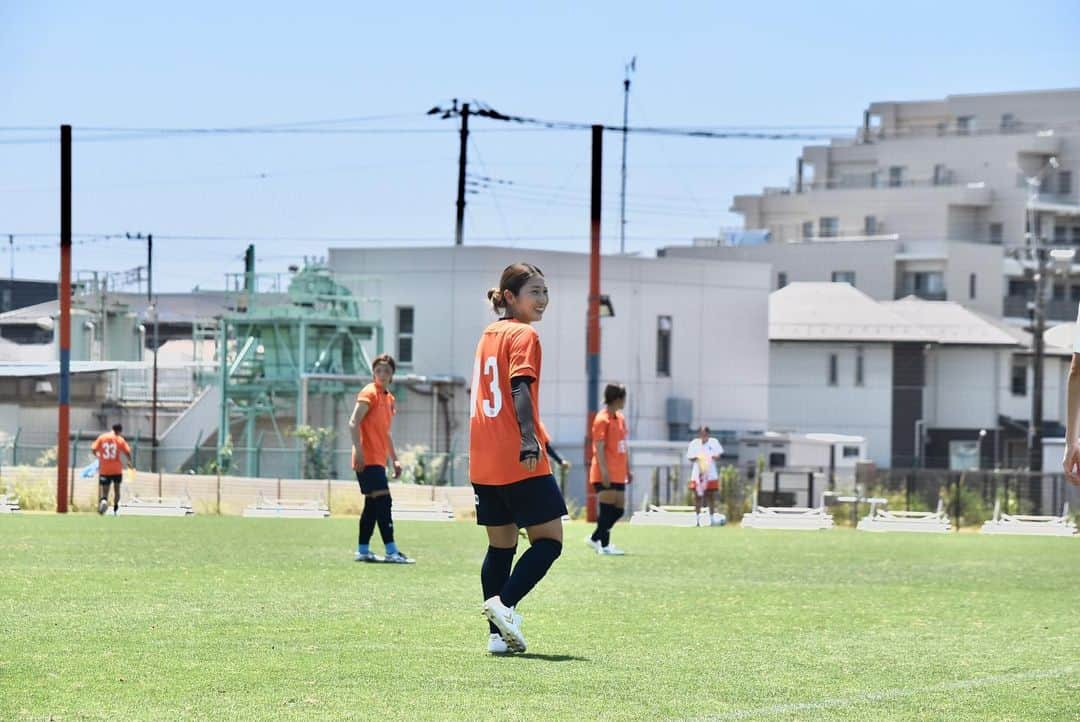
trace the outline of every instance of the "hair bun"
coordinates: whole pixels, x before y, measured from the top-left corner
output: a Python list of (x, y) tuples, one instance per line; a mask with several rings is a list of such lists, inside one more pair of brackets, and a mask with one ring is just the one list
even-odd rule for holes
[(505, 305), (500, 292), (498, 288), (492, 287), (487, 293), (487, 297), (489, 301), (495, 309), (500, 309)]

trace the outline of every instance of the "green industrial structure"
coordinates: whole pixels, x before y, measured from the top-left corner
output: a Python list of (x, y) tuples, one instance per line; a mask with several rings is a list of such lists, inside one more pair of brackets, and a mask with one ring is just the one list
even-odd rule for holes
[[(310, 263), (291, 276), (284, 301), (280, 294), (260, 293), (260, 281), (268, 279), (253, 272), (253, 259), (249, 259), (248, 272), (234, 276), (238, 294), (236, 310), (221, 317), (218, 331), (220, 402), (220, 422), (216, 448), (219, 468), (228, 464), (233, 426), (241, 425), (247, 460), (245, 466), (248, 475), (257, 475), (262, 429), (276, 434), (278, 448), (292, 447), (283, 433), (308, 423), (309, 397), (320, 398), (332, 408), (331, 418), (337, 418), (347, 390), (353, 389), (356, 377), (370, 377), (370, 359), (383, 351), (383, 333), (378, 296), (358, 296), (336, 281), (325, 265)], [(375, 283), (372, 279), (349, 279), (361, 290)], [(297, 474), (302, 468), (302, 460), (297, 461)]]

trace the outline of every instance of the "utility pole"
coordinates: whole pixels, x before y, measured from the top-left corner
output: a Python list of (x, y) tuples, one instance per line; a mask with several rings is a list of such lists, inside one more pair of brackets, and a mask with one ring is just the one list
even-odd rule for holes
[[(600, 250), (602, 195), (602, 152), (604, 125), (593, 125), (591, 129), (591, 179), (589, 292), (587, 310), (586, 364), (587, 382), (587, 413), (584, 452), (584, 466), (587, 475), (593, 453), (592, 424), (598, 411), (599, 399), (600, 353), (601, 346), (600, 329), (600, 271), (601, 257)], [(591, 485), (586, 483), (586, 512), (588, 521), (595, 521), (597, 514), (597, 496)]]
[(59, 342), (60, 367), (58, 417), (57, 460), (57, 512), (62, 514), (68, 512), (68, 490), (70, 426), (70, 355), (71, 333), (71, 264), (72, 242), (72, 137), (70, 125), (61, 125), (61, 130), (60, 236), (60, 272), (59, 295), (60, 317)]
[[(461, 121), (457, 192), (455, 234), (455, 246), (462, 246), (464, 229), (466, 177), (467, 158), (468, 122), (470, 111), (470, 103), (463, 103), (460, 112)], [(456, 98), (453, 104), (456, 110), (457, 104)]]
[(1034, 298), (1031, 307), (1031, 329), (1033, 344), (1033, 372), (1031, 416), (1028, 435), (1029, 457), (1029, 470), (1041, 472), (1043, 468), (1043, 445), (1042, 440), (1044, 373), (1046, 312), (1046, 300), (1047, 250), (1042, 244), (1040, 220), (1035, 207), (1043, 177), (1050, 169), (1056, 169), (1059, 164), (1056, 157), (1052, 156), (1036, 175), (1028, 178), (1029, 193), (1026, 218), (1030, 248), (1035, 263), (1034, 284)]
[[(152, 234), (147, 234), (145, 238), (147, 245), (147, 315), (153, 323), (152, 345), (153, 349), (152, 372), (151, 431), (151, 472), (157, 471), (158, 436), (157, 431), (158, 401), (158, 382), (159, 310), (157, 300), (153, 295), (153, 247)], [(139, 241), (145, 237), (140, 233), (132, 234), (128, 233), (127, 238)]]
[(625, 72), (623, 84), (624, 92), (623, 124), (622, 133), (621, 187), (620, 200), (620, 254), (625, 254), (626, 216), (627, 154), (628, 126), (628, 106), (631, 83), (630, 76), (636, 69), (636, 55), (624, 67)]
[(14, 247), (14, 234), (9, 234), (9, 244), (10, 266), (10, 279), (13, 283), (15, 276)]

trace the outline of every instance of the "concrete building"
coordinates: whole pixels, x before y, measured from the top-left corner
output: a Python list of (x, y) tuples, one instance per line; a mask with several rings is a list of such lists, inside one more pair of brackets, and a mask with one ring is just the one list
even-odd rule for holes
[[(902, 240), (960, 240), (1000, 244), (1010, 247), (1024, 247), (1029, 197), (1026, 177), (1038, 176), (1040, 183), (1033, 214), (1035, 231), (1045, 238), (1060, 236), (1060, 242), (1080, 243), (1080, 205), (1078, 201), (1080, 157), (1080, 89), (953, 96), (934, 101), (872, 103), (865, 112), (863, 125), (854, 138), (833, 140), (829, 145), (805, 147), (797, 162), (795, 178), (789, 186), (736, 197), (732, 209), (744, 216), (746, 228), (768, 229), (775, 243), (819, 238), (892, 236)], [(1057, 168), (1050, 167), (1050, 158), (1056, 158)]]
[(1008, 282), (1003, 273), (1005, 257), (1002, 246), (960, 241), (905, 241), (896, 239), (852, 240), (829, 239), (811, 242), (775, 243), (747, 246), (717, 246), (702, 239), (691, 246), (677, 246), (660, 249), (664, 257), (733, 260), (771, 264), (773, 289), (779, 289), (792, 282), (847, 282), (875, 300), (886, 301), (912, 296), (929, 300), (949, 300), (993, 316), (1001, 316)]
[[(849, 281), (879, 301), (914, 295), (931, 300), (950, 300), (1023, 325), (1034, 290), (1029, 228), (1048, 246), (1076, 247), (1080, 239), (1080, 89), (1065, 90), (953, 96), (938, 101), (872, 103), (864, 113), (863, 125), (852, 137), (802, 149), (789, 184), (734, 198), (732, 210), (743, 215), (745, 228), (767, 234), (770, 243), (751, 248), (730, 248), (726, 239), (696, 239), (694, 249), (668, 248), (664, 254), (772, 262), (774, 288), (791, 281)], [(1080, 297), (1080, 266), (1061, 269), (1048, 287), (1047, 317), (1052, 320), (1073, 320)]]
[[(1025, 466), (1027, 421), (1030, 417), (1030, 340), (1024, 332), (950, 302), (908, 298), (892, 302), (878, 302), (845, 283), (794, 283), (770, 295), (770, 428), (775, 431), (820, 432), (861, 435), (867, 437), (869, 457), (881, 467), (961, 467), (980, 457), (982, 466)], [(1064, 380), (1071, 351), (1053, 347), (1048, 351), (1044, 400), (1044, 434), (1060, 435), (1064, 415)]]
[[(633, 439), (686, 439), (690, 429), (703, 423), (730, 436), (767, 428), (769, 267), (754, 263), (607, 256), (602, 261), (602, 292), (610, 297), (616, 315), (602, 319), (601, 385), (614, 380), (628, 385), (628, 418)], [(551, 294), (551, 306), (538, 327), (545, 351), (540, 414), (558, 446), (580, 461), (586, 416), (585, 327), (589, 259), (587, 254), (486, 247), (415, 249), (330, 249), (329, 266), (344, 283), (361, 274), (381, 278), (382, 323), (387, 335), (386, 349), (398, 357), (400, 373), (472, 378), (475, 345), (483, 328), (495, 318), (485, 300), (486, 290), (497, 285), (504, 266), (524, 259), (544, 269)], [(467, 449), (467, 395), (454, 401), (453, 450)], [(426, 405), (422, 417), (410, 420), (405, 404), (399, 417), (402, 438), (408, 438), (410, 427), (427, 428)], [(688, 400), (670, 406), (690, 411), (673, 418), (667, 413), (671, 399)]]

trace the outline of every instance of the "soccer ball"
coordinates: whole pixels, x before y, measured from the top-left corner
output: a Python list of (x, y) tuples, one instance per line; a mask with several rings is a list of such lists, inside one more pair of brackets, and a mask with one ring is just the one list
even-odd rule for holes
[(716, 512), (712, 514), (711, 523), (712, 526), (724, 526), (726, 523), (726, 516), (722, 513)]

